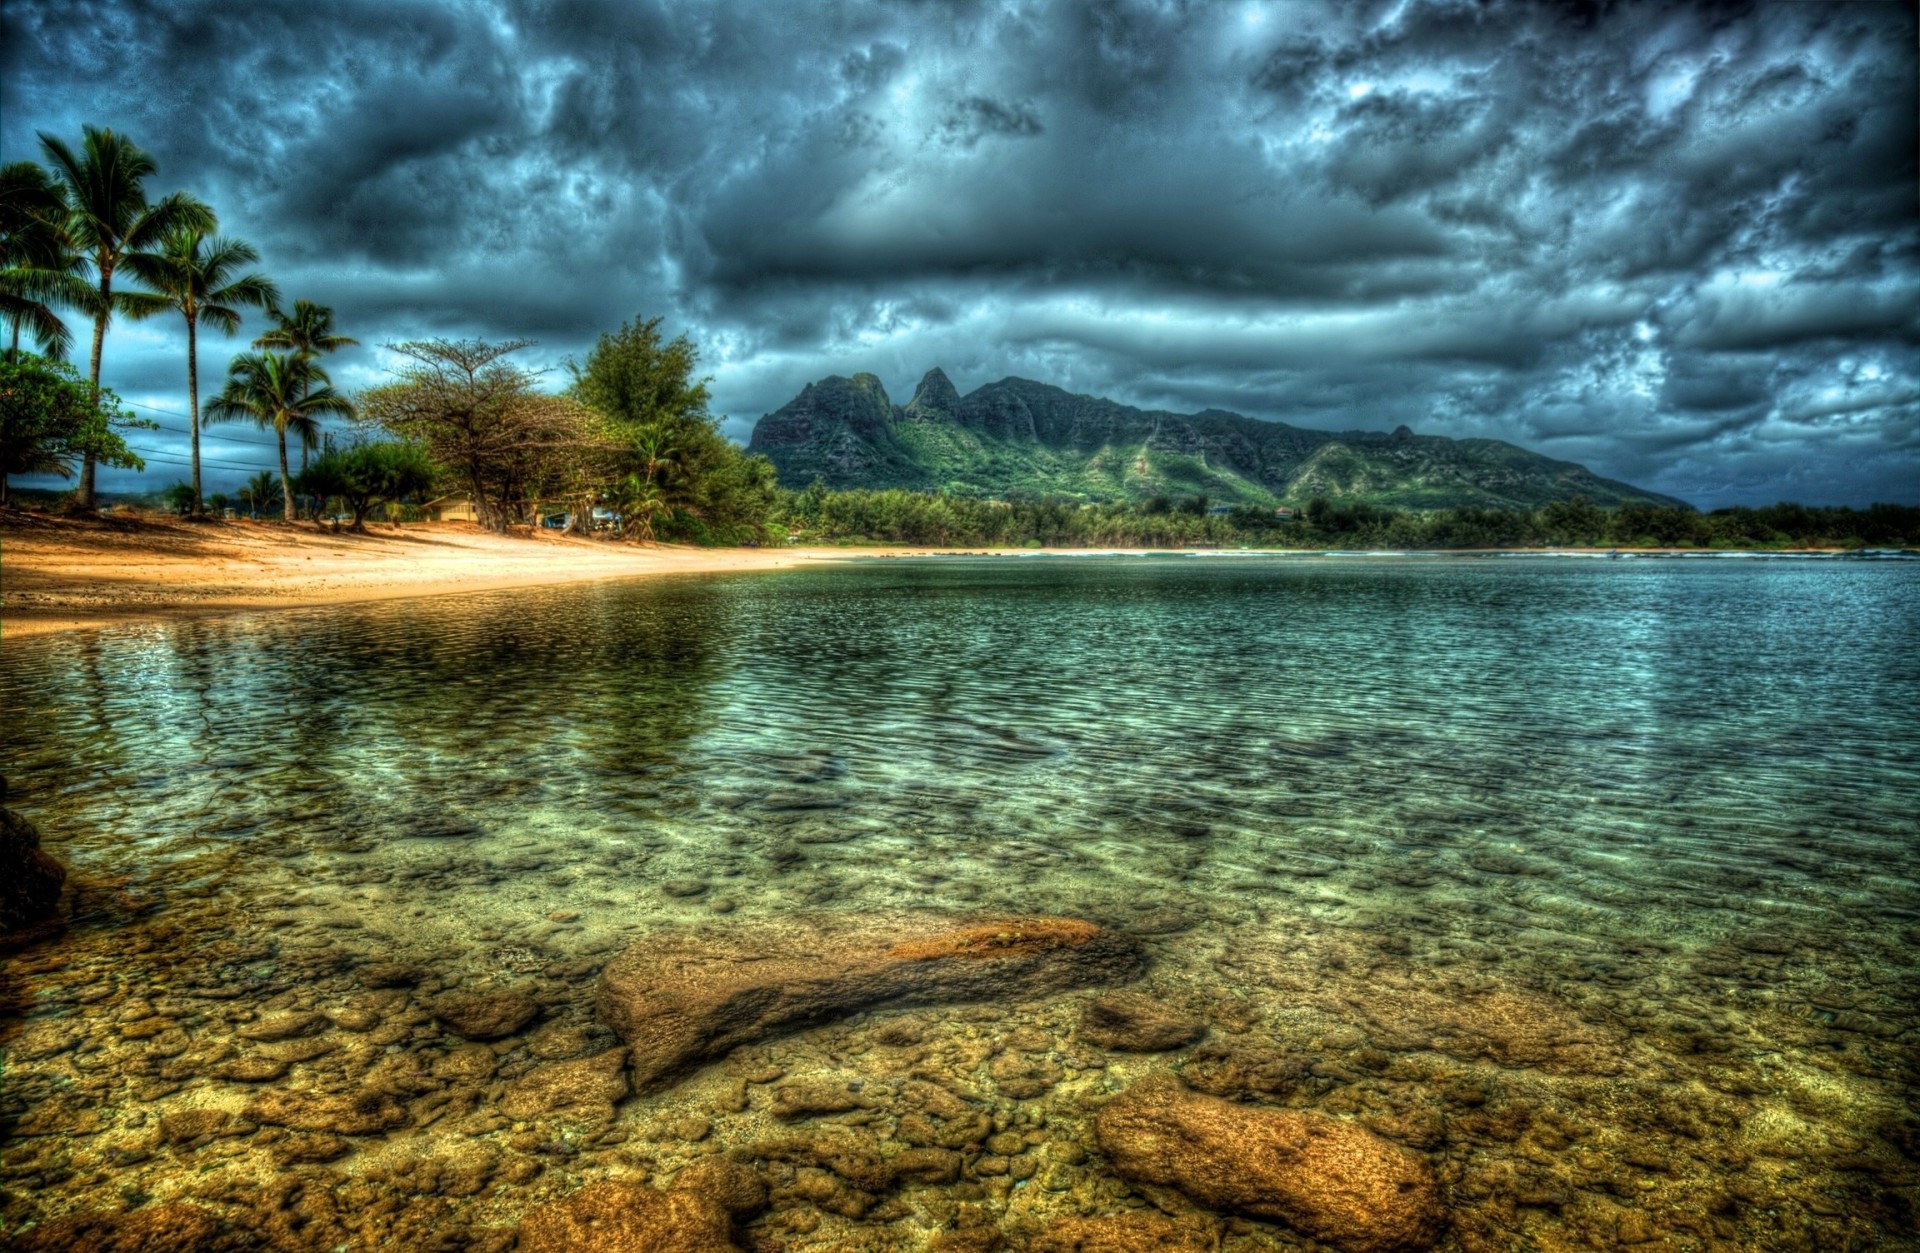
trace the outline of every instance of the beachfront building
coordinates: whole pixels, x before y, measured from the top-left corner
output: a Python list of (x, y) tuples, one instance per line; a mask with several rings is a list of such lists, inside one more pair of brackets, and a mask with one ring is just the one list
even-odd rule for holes
[(428, 521), (478, 521), (478, 514), (470, 497), (465, 494), (456, 494), (435, 499), (420, 506)]

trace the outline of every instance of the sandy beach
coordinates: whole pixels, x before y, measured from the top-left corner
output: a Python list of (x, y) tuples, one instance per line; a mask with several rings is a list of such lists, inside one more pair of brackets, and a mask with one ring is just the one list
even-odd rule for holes
[(547, 532), (498, 536), (466, 523), (413, 524), (397, 529), (376, 525), (364, 533), (241, 521), (192, 523), (154, 518), (81, 520), (15, 513), (0, 521), (0, 636), (11, 639), (51, 632), (192, 615), (473, 592), (638, 576), (773, 569), (849, 555), (836, 549), (707, 549), (669, 545), (642, 547)]

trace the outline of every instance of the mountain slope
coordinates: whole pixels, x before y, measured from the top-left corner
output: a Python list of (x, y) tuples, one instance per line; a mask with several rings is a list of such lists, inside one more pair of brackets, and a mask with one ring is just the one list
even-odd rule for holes
[(1089, 501), (1143, 500), (1156, 495), (1203, 495), (1219, 503), (1303, 505), (1315, 496), (1417, 510), (1472, 505), (1526, 509), (1578, 495), (1598, 505), (1679, 502), (1500, 441), (1416, 435), (1404, 425), (1393, 432), (1330, 432), (1306, 429), (1215, 410), (1190, 415), (1139, 409), (1025, 379), (1007, 378), (961, 396), (940, 368), (927, 373), (906, 406), (893, 405), (879, 379), (870, 374), (822, 379), (756, 425), (749, 448), (772, 459), (785, 486), (800, 488), (818, 478), (834, 488), (902, 487), (984, 497), (1061, 496)]

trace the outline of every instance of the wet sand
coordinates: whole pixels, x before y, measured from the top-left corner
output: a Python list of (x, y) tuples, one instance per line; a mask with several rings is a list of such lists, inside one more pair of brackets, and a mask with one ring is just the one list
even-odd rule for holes
[[(81, 520), (15, 513), (0, 517), (0, 635), (17, 638), (50, 632), (236, 611), (296, 607), (487, 591), (650, 575), (774, 569), (848, 555), (842, 549), (706, 549), (675, 545), (636, 546), (550, 532), (496, 536), (466, 522), (371, 526), (364, 533), (328, 530), (312, 525), (235, 521), (194, 523), (155, 518)], [(862, 548), (862, 556), (892, 551)]]

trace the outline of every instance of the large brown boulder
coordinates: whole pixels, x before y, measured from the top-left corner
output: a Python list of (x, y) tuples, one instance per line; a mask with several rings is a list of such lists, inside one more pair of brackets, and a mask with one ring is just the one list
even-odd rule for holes
[(1316, 1113), (1242, 1105), (1190, 1091), (1169, 1075), (1148, 1078), (1108, 1103), (1095, 1120), (1100, 1145), (1120, 1174), (1137, 1183), (1172, 1187), (1203, 1206), (1278, 1221), (1348, 1253), (1411, 1253), (1431, 1247), (1445, 1224), (1436, 1181), (1427, 1163), (1416, 1155), (1345, 1121)]
[(65, 868), (40, 848), (40, 834), (32, 824), (10, 810), (0, 807), (0, 932), (25, 927), (50, 919), (57, 913), (61, 891), (66, 877)]
[(592, 1184), (561, 1199), (528, 1212), (518, 1229), (518, 1253), (739, 1253), (733, 1226), (766, 1207), (765, 1189), (748, 1169), (735, 1164), (711, 1159), (685, 1168), (666, 1191), (631, 1182), (608, 1181)]
[(1136, 940), (1085, 921), (1066, 918), (1028, 917), (958, 925), (866, 919), (797, 919), (654, 937), (629, 948), (604, 968), (599, 988), (598, 1013), (627, 1042), (637, 1089), (666, 1080), (694, 1064), (723, 1055), (740, 1045), (879, 1004), (956, 1002), (1027, 997), (1131, 979), (1141, 971), (1142, 957)]

